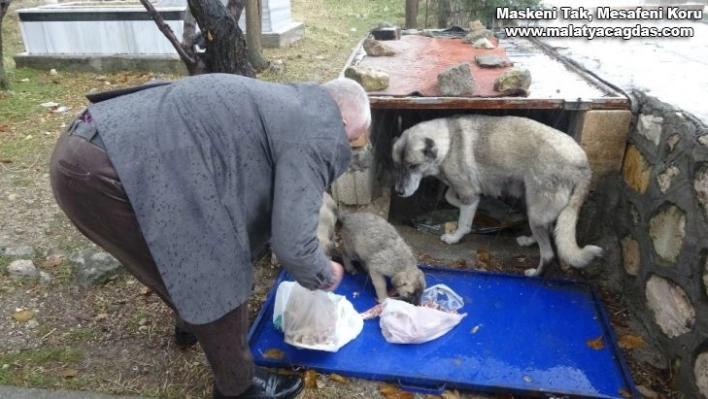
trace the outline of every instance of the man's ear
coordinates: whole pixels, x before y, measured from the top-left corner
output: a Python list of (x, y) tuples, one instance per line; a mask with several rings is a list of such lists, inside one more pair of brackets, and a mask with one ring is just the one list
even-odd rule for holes
[(427, 158), (431, 159), (435, 159), (437, 156), (437, 149), (433, 140), (429, 138), (425, 138), (425, 146), (422, 151), (424, 156)]

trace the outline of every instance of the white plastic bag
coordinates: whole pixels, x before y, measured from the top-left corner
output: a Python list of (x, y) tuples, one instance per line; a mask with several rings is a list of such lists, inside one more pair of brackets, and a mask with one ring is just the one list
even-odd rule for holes
[(389, 298), (383, 302), (383, 309), (380, 316), (380, 326), (384, 337), (388, 343), (411, 344), (422, 343), (434, 340), (447, 333), (459, 323), (467, 314), (452, 313), (422, 306), (416, 306), (406, 302)]
[(318, 290), (311, 291), (301, 286), (296, 282), (286, 281), (280, 284), (276, 292), (273, 319), (274, 327), (284, 333), (285, 342), (299, 348), (335, 352), (359, 335), (363, 328), (363, 319), (348, 300), (344, 296)]

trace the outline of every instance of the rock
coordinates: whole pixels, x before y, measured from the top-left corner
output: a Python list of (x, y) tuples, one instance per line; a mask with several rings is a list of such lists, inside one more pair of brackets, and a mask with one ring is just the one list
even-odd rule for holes
[(388, 74), (378, 69), (370, 67), (350, 66), (345, 71), (345, 77), (352, 79), (361, 84), (366, 91), (377, 91), (386, 89), (389, 85), (389, 81), (390, 79)]
[(485, 54), (483, 55), (479, 55), (475, 56), (475, 60), (478, 65), (483, 68), (498, 68), (510, 66), (511, 64), (498, 56), (493, 54)]
[(59, 75), (58, 74), (58, 73), (56, 69), (50, 69), (49, 74), (53, 76)]
[(475, 82), (468, 63), (462, 63), (449, 68), (439, 74), (437, 78), (439, 86), (440, 94), (443, 96), (452, 96), (473, 95), (475, 88)]
[(641, 194), (645, 193), (649, 185), (651, 173), (651, 166), (638, 148), (631, 143), (627, 148), (622, 168), (623, 177), (627, 185), (635, 191)]
[(271, 62), (270, 62), (266, 70), (270, 73), (274, 75), (280, 75), (284, 73), (285, 71), (285, 63), (281, 60), (275, 60)]
[(637, 132), (656, 145), (658, 145), (661, 138), (662, 129), (663, 125), (663, 118), (660, 116), (641, 114), (638, 119), (637, 128)]
[(657, 176), (657, 181), (659, 188), (662, 193), (666, 193), (671, 186), (672, 183), (676, 176), (678, 176), (680, 172), (679, 168), (674, 164), (668, 166), (666, 170)]
[(686, 213), (675, 205), (671, 205), (662, 209), (649, 220), (649, 234), (652, 240), (656, 253), (666, 262), (675, 263), (680, 253), (686, 233)]
[(494, 88), (496, 91), (503, 92), (507, 90), (521, 88), (528, 91), (532, 81), (530, 72), (524, 68), (511, 68), (498, 77), (497, 78), (494, 83)]
[(87, 286), (91, 286), (103, 284), (117, 277), (124, 272), (124, 268), (114, 257), (107, 253), (103, 252), (99, 252), (89, 256), (82, 255), (83, 262), (77, 262), (77, 267), (75, 279), (79, 285)]
[(660, 395), (656, 392), (642, 385), (637, 385), (636, 387), (637, 391), (641, 394), (643, 398), (650, 399), (658, 399)]
[(695, 324), (695, 320), (696, 316), (695, 309), (685, 291), (679, 286), (673, 282), (662, 277), (652, 275), (647, 282), (645, 290), (648, 308), (652, 310), (654, 315), (654, 320), (664, 334), (671, 338), (675, 338), (690, 332)]
[(673, 151), (676, 145), (680, 142), (681, 138), (682, 137), (678, 134), (674, 134), (667, 138), (666, 143), (669, 150), (669, 151)]
[(363, 47), (367, 55), (374, 57), (385, 56), (392, 56), (396, 54), (396, 52), (393, 48), (386, 44), (381, 42), (374, 39), (365, 39), (363, 43)]
[(702, 145), (707, 146), (708, 146), (708, 135), (703, 135), (699, 137), (698, 140)]
[(37, 269), (31, 260), (24, 259), (12, 261), (8, 266), (8, 272), (11, 278), (15, 280), (21, 280), (33, 278), (37, 277)]
[(494, 36), (492, 32), (488, 30), (485, 29), (483, 30), (474, 31), (466, 35), (462, 40), (463, 43), (466, 43), (471, 44), (482, 38), (490, 39)]
[(473, 43), (472, 45), (474, 48), (493, 49), (496, 47), (486, 38), (481, 38)]
[(481, 30), (485, 30), (486, 28), (487, 27), (478, 20), (474, 20), (469, 22), (469, 28), (470, 32), (480, 31)]
[(622, 252), (622, 257), (625, 270), (629, 275), (636, 276), (638, 275), (639, 270), (641, 263), (641, 258), (639, 244), (638, 242), (629, 236), (626, 237), (621, 240)]
[(34, 248), (28, 245), (20, 245), (18, 246), (9, 246), (5, 248), (4, 252), (4, 256), (16, 258), (21, 257), (34, 257)]
[(51, 275), (49, 273), (42, 271), (40, 271), (39, 274), (39, 280), (40, 284), (44, 285), (48, 285), (51, 283), (52, 279)]

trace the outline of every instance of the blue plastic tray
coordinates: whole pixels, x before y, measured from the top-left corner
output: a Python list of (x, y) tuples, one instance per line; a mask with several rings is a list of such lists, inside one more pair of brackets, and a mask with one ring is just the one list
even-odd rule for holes
[[(615, 337), (599, 297), (589, 286), (577, 282), (492, 273), (422, 266), (429, 286), (440, 283), (447, 285), (462, 297), (466, 304), (459, 312), (468, 314), (453, 330), (436, 340), (422, 344), (390, 344), (383, 339), (377, 318), (366, 321), (362, 334), (335, 353), (299, 349), (285, 343), (282, 334), (271, 325), (276, 288), (280, 282), (293, 279), (285, 272), (281, 273), (247, 336), (257, 365), (284, 368), (301, 367), (322, 372), (397, 383), (405, 390), (437, 394), (451, 388), (471, 391), (537, 395), (541, 394), (568, 395), (592, 398), (608, 398), (639, 397), (625, 363), (617, 347)], [(347, 297), (361, 313), (375, 305), (375, 293), (370, 280), (361, 273), (355, 276), (347, 275), (336, 292)], [(282, 359), (269, 359), (263, 355), (272, 348), (284, 352)], [(587, 342), (602, 337), (603, 347), (594, 349)]]

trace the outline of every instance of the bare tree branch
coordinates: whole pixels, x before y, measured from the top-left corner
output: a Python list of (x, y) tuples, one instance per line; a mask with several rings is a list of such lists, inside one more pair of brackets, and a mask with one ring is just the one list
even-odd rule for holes
[(182, 46), (182, 44), (176, 37), (173, 31), (165, 22), (161, 15), (157, 11), (149, 0), (140, 0), (141, 4), (145, 7), (149, 14), (155, 22), (160, 30), (170, 42), (176, 50), (182, 60), (187, 64), (188, 68), (197, 64), (197, 60), (188, 54)]

